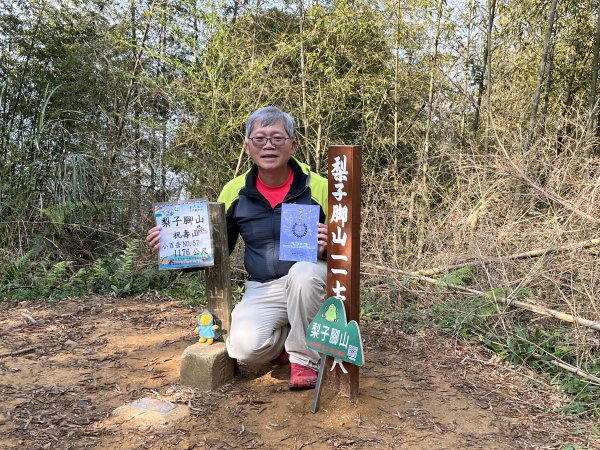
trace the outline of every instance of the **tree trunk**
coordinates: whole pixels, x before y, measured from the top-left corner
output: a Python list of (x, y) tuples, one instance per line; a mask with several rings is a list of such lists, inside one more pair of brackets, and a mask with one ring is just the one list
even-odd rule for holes
[(549, 56), (548, 67), (548, 72), (546, 78), (546, 82), (544, 90), (544, 102), (541, 115), (541, 121), (540, 128), (543, 134), (547, 133), (546, 132), (546, 121), (549, 108), (549, 104), (552, 88), (553, 77), (554, 61), (554, 46), (553, 46)]
[(566, 56), (566, 61), (565, 66), (572, 64), (566, 90), (566, 99), (561, 108), (561, 127), (558, 133), (556, 147), (556, 154), (559, 155), (563, 150), (565, 140), (569, 138), (573, 131), (573, 125), (569, 116), (575, 97), (576, 91), (576, 87), (575, 79), (577, 71), (578, 61), (577, 57), (570, 57), (571, 49), (568, 49)]
[(476, 132), (479, 127), (481, 106), (483, 95), (485, 88), (485, 80), (487, 76), (487, 73), (490, 69), (487, 63), (491, 64), (492, 42), (492, 34), (495, 15), (496, 0), (489, 0), (488, 5), (488, 21), (486, 35), (486, 43), (484, 48), (483, 61), (483, 65), (478, 81), (478, 92), (473, 125), (473, 131)]
[(523, 151), (526, 156), (529, 152), (536, 127), (538, 109), (541, 92), (544, 82), (544, 78), (546, 74), (546, 67), (548, 62), (550, 50), (552, 46), (552, 38), (558, 0), (553, 0), (551, 6), (550, 12), (548, 17), (547, 26), (543, 52), (540, 64), (538, 75), (537, 85), (533, 100), (532, 110), (530, 118), (528, 134), (524, 146)]
[(399, 62), (400, 58), (399, 54), (400, 40), (400, 17), (401, 13), (400, 2), (402, 0), (397, 0), (396, 20), (395, 53), (394, 85), (394, 139), (393, 141), (395, 149), (398, 149), (399, 137), (398, 133), (399, 129)]
[(597, 12), (596, 31), (593, 51), (592, 72), (591, 76), (590, 99), (589, 105), (590, 115), (588, 122), (588, 136), (595, 132), (597, 138), (597, 128), (596, 124), (598, 123), (597, 116), (598, 111), (597, 102), (597, 90), (598, 68), (600, 44), (600, 6)]
[[(153, 17), (154, 17), (155, 7), (158, 0), (153, 0), (150, 6), (147, 22), (146, 22), (140, 43), (135, 45), (140, 47), (136, 52), (134, 49), (134, 61), (132, 73), (127, 89), (122, 110), (115, 124), (115, 132), (114, 143), (120, 143), (123, 133), (126, 119), (130, 106), (131, 100), (134, 94), (138, 71), (141, 66), (141, 62)], [(106, 175), (103, 188), (98, 201), (103, 202), (107, 195), (109, 186), (112, 182), (113, 174), (113, 169), (118, 153), (117, 147), (113, 146), (110, 150), (110, 154), (105, 170)], [(131, 0), (133, 8), (135, 0)]]
[[(14, 120), (18, 110), (20, 101), (24, 94), (25, 77), (28, 72), (29, 63), (35, 43), (38, 38), (38, 32), (45, 12), (46, 2), (43, 1), (39, 10), (36, 23), (32, 33), (25, 59), (19, 78), (19, 83), (16, 92), (16, 96), (11, 94), (14, 99), (9, 106), (7, 115), (6, 126), (4, 127), (2, 139), (5, 143), (4, 148), (8, 148), (8, 143), (14, 128)], [(20, 134), (16, 142), (21, 143), (21, 138)], [(21, 125), (19, 128), (19, 134), (23, 130)]]
[(417, 213), (417, 257), (421, 256), (425, 242), (426, 228), (426, 219), (429, 209), (428, 175), (429, 165), (429, 157), (431, 141), (431, 128), (435, 95), (435, 84), (438, 62), (438, 52), (441, 29), (441, 21), (443, 10), (443, 0), (437, 0), (437, 17), (434, 41), (434, 51), (432, 59), (432, 64), (429, 81), (428, 98), (428, 108), (425, 129), (424, 143), (418, 159), (418, 168), (419, 168), (417, 189), (418, 195), (416, 200), (419, 204), (415, 210)]
[(467, 32), (464, 59), (465, 59), (464, 70), (464, 83), (463, 88), (466, 99), (461, 116), (460, 132), (461, 142), (464, 145), (466, 138), (467, 115), (467, 111), (471, 102), (468, 92), (469, 88), (470, 77), (469, 73), (470, 51), (471, 41), (472, 25), (474, 13), (474, 9), (473, 0), (469, 0), (468, 7)]
[(302, 100), (302, 124), (304, 131), (304, 144), (303, 148), (305, 155), (304, 159), (308, 164), (310, 161), (309, 157), (308, 144), (309, 140), (308, 135), (308, 120), (307, 113), (308, 109), (307, 100), (306, 74), (305, 61), (305, 57), (304, 38), (303, 33), (304, 29), (303, 24), (304, 15), (303, 0), (299, 0), (298, 4), (299, 6), (299, 22), (300, 50), (301, 88)]
[(496, 1), (494, 0), (491, 6), (490, 22), (488, 22), (487, 39), (486, 46), (488, 50), (487, 55), (486, 68), (487, 66), (486, 77), (486, 122), (485, 139), (484, 144), (486, 154), (487, 152), (490, 140), (489, 138), (491, 125), (492, 103), (491, 97), (492, 91), (492, 42), (493, 22), (493, 18), (495, 14)]

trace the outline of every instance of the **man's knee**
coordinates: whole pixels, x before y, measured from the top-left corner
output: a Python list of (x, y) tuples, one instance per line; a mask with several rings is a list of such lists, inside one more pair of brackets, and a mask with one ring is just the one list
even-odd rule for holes
[(295, 285), (300, 287), (304, 286), (308, 286), (320, 288), (324, 288), (326, 284), (326, 264), (323, 262), (313, 263), (301, 261), (294, 264), (289, 270), (287, 284), (290, 285)]
[(250, 327), (242, 327), (242, 329), (234, 323), (233, 323), (230, 335), (228, 338), (226, 343), (228, 352), (231, 357), (245, 362), (254, 360), (262, 345), (259, 341), (259, 337), (256, 331)]
[(256, 327), (248, 326), (249, 325), (235, 328), (233, 322), (231, 333), (226, 342), (227, 349), (229, 356), (242, 362), (249, 363), (259, 363), (266, 362), (272, 359), (274, 354), (282, 349), (274, 347), (281, 347), (280, 339), (285, 339), (285, 333), (281, 330), (275, 330), (272, 334), (265, 338), (264, 333), (261, 333)]
[(256, 345), (249, 345), (248, 341), (241, 339), (233, 339), (229, 337), (226, 342), (227, 351), (230, 357), (235, 359), (241, 362), (249, 363), (256, 362), (258, 358), (259, 360), (260, 354)]

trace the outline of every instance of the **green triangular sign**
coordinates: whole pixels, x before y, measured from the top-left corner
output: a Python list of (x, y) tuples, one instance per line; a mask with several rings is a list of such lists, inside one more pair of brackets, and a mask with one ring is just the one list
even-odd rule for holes
[(336, 297), (329, 297), (324, 303), (311, 322), (307, 331), (306, 339), (306, 343), (309, 348), (321, 353), (359, 366), (363, 366), (363, 353), (362, 342), (359, 327), (356, 321), (352, 320), (347, 323), (345, 308), (341, 300)]

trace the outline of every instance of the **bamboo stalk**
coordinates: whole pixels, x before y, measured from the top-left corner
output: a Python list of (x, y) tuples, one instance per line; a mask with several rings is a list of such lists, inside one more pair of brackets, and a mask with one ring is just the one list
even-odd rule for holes
[(17, 350), (1, 353), (0, 354), (0, 358), (6, 357), (9, 356), (15, 356), (32, 352), (36, 350), (37, 346), (30, 346), (32, 347), (28, 347)]
[(500, 257), (474, 260), (469, 260), (456, 263), (446, 266), (441, 266), (428, 269), (421, 269), (411, 273), (422, 275), (434, 275), (444, 273), (466, 266), (478, 266), (490, 263), (495, 263), (518, 259), (522, 259), (540, 256), (547, 254), (571, 250), (576, 249), (580, 249), (592, 247), (600, 245), (600, 238), (597, 238), (559, 246), (540, 249), (536, 249), (528, 251)]
[[(494, 295), (494, 299), (503, 303), (507, 306), (514, 306), (534, 312), (541, 315), (553, 317), (560, 320), (572, 323), (576, 323), (580, 325), (600, 331), (600, 323), (583, 318), (578, 317), (552, 309), (529, 303), (507, 298), (498, 297)], [(373, 268), (397, 273), (433, 284), (439, 284), (439, 280), (413, 272), (409, 272), (398, 269), (394, 269), (383, 266), (365, 263), (363, 265)], [(485, 292), (449, 283), (444, 281), (444, 287), (479, 296), (485, 297)]]
[[(554, 359), (546, 361), (547, 362), (579, 376), (587, 379), (591, 381), (600, 386), (600, 378), (599, 378), (580, 369), (559, 359)], [(533, 354), (533, 357), (539, 360), (543, 359), (541, 355)]]
[(550, 55), (550, 51), (552, 47), (552, 38), (556, 14), (558, 0), (553, 0), (550, 9), (547, 21), (547, 26), (542, 56), (539, 67), (537, 85), (534, 95), (527, 138), (524, 144), (524, 155), (528, 155), (532, 143), (536, 128), (537, 114), (539, 106), (539, 102), (546, 72), (546, 67), (548, 64)]

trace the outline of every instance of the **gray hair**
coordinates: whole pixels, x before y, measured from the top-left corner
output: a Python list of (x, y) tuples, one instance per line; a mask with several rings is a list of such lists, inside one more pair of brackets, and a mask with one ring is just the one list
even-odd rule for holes
[(284, 112), (278, 108), (273, 106), (268, 106), (257, 110), (251, 114), (246, 123), (246, 141), (248, 141), (253, 130), (254, 124), (258, 122), (262, 126), (269, 126), (279, 122), (283, 123), (284, 129), (290, 138), (295, 139), (295, 133), (296, 125), (295, 121), (290, 114)]

